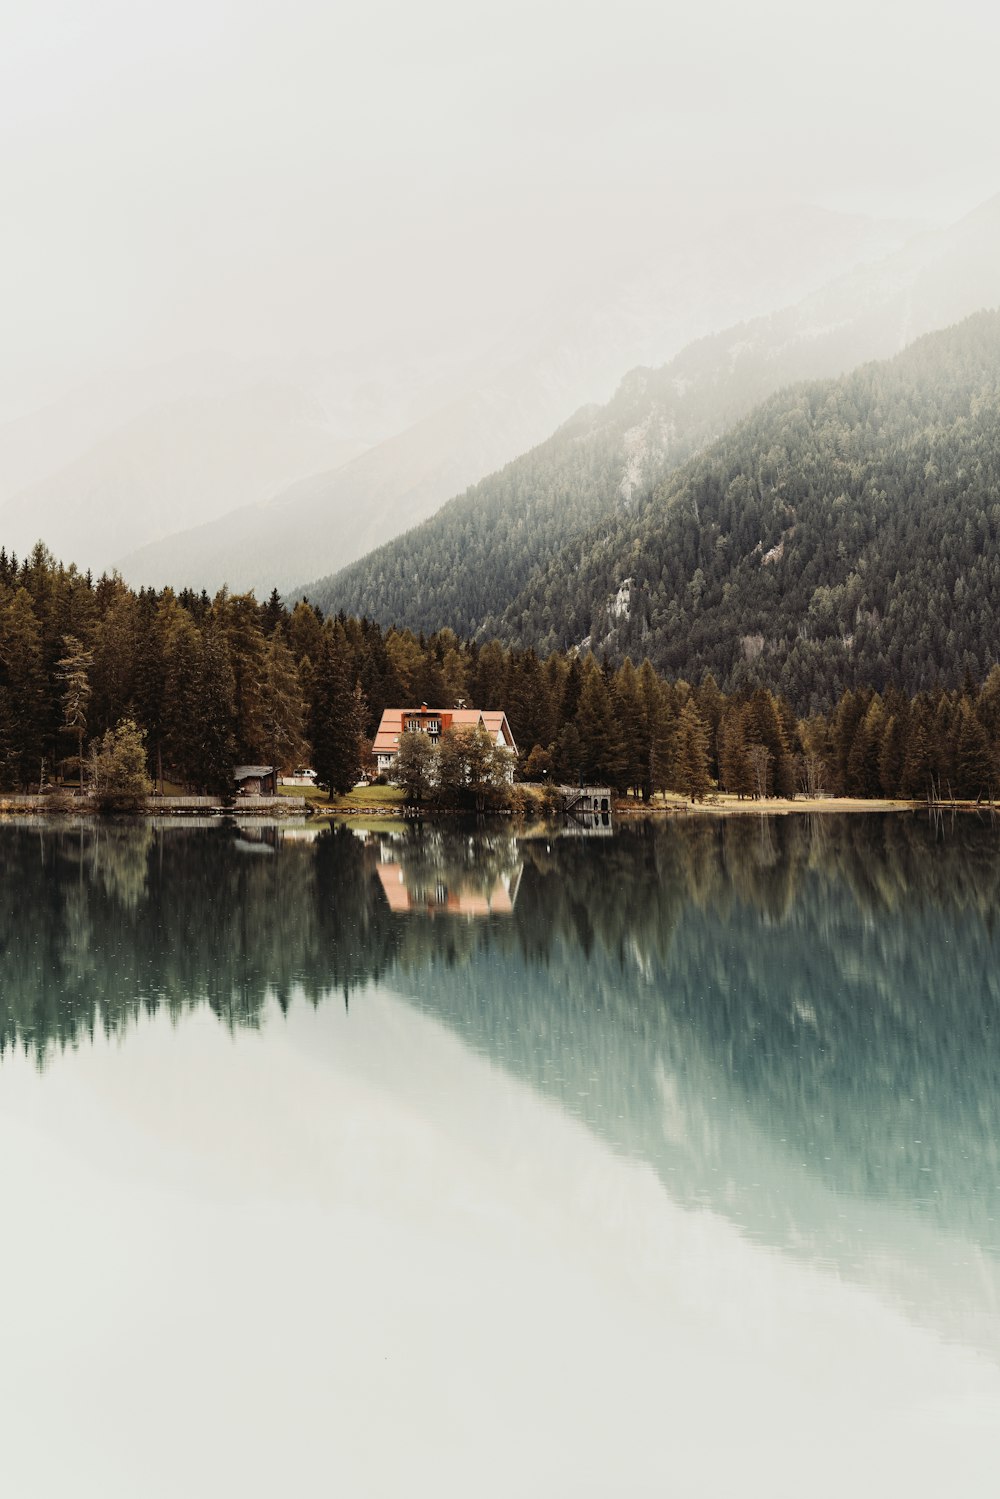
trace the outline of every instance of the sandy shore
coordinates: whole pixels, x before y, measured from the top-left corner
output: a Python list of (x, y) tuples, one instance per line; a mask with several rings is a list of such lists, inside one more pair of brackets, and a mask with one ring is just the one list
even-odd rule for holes
[[(702, 814), (725, 815), (776, 815), (812, 813), (858, 813), (918, 811), (925, 808), (926, 802), (900, 799), (876, 799), (821, 797), (742, 799), (724, 794), (718, 794), (696, 804), (679, 798), (672, 798), (647, 804), (629, 801), (615, 801), (614, 814), (624, 817), (664, 813), (679, 815)], [(955, 810), (966, 811), (976, 810), (973, 803), (955, 803)], [(950, 805), (942, 810), (952, 810)]]

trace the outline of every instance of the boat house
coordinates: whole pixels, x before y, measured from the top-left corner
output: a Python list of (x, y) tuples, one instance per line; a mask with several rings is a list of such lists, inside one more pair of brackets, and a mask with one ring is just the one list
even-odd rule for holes
[(237, 795), (276, 795), (278, 775), (276, 766), (243, 765), (235, 767), (233, 774)]

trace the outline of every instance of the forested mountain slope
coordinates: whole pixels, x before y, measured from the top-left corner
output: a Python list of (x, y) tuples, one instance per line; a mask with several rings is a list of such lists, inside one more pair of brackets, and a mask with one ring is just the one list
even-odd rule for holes
[(157, 539), (124, 555), (125, 542), (107, 557), (134, 586), (161, 586), (182, 577), (194, 589), (291, 589), (304, 578), (333, 572), (428, 518), (450, 497), (541, 441), (582, 404), (608, 399), (625, 369), (668, 360), (695, 337), (801, 297), (850, 267), (903, 242), (903, 228), (799, 206), (761, 206), (749, 216), (676, 226), (666, 243), (647, 245), (626, 242), (603, 271), (569, 275), (560, 291), (546, 294), (540, 285), (501, 339), (480, 346), (470, 325), (463, 358), (429, 353), (444, 336), (436, 329), (423, 350), (401, 338), (374, 369), (356, 371), (356, 397), (368, 392), (375, 411), (387, 416), (384, 388), (406, 383), (406, 365), (429, 366), (424, 379), (412, 381), (411, 412), (404, 420), (358, 431), (356, 401), (337, 418), (337, 402), (322, 394), (343, 434), (361, 436), (366, 451), (351, 462), (301, 464), (268, 490), (250, 486), (229, 504), (209, 506), (152, 533)]
[(506, 612), (486, 626), (504, 639), (542, 649), (586, 642), (612, 658), (649, 656), (659, 669), (697, 681), (709, 669), (727, 691), (763, 681), (800, 703), (825, 704), (847, 686), (896, 684), (911, 692), (986, 674), (1000, 646), (1000, 316), (990, 311), (920, 340), (891, 361), (872, 363), (841, 379), (802, 385), (773, 397), (683, 471), (552, 559)]
[[(584, 408), (545, 442), (450, 502), (430, 520), (335, 574), (305, 587), (319, 605), (430, 631), (446, 625), (463, 634), (488, 633), (559, 547), (575, 548), (596, 523), (627, 514), (671, 473), (774, 391), (801, 379), (842, 374), (868, 359), (893, 355), (916, 336), (1000, 301), (1000, 199), (993, 200), (946, 233), (921, 237), (877, 265), (862, 268), (790, 308), (691, 344), (662, 369), (634, 369), (607, 406)], [(507, 633), (520, 610), (516, 604), (503, 623)], [(551, 621), (533, 643), (545, 644)]]

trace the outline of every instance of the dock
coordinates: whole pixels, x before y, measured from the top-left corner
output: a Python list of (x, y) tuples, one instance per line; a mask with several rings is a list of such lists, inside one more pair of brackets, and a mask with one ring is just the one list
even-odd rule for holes
[(612, 809), (612, 791), (609, 786), (583, 785), (575, 787), (562, 785), (557, 787), (562, 803), (562, 810), (575, 816), (583, 814), (610, 814)]

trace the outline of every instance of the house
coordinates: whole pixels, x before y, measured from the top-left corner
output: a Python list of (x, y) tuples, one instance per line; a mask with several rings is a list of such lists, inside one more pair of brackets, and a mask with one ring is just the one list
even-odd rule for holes
[(421, 732), (427, 734), (433, 743), (437, 743), (444, 732), (453, 727), (483, 727), (493, 737), (495, 744), (509, 748), (516, 757), (517, 749), (505, 712), (497, 710), (458, 708), (437, 709), (424, 704), (419, 707), (405, 708), (388, 708), (384, 711), (374, 740), (373, 747), (378, 773), (389, 776), (401, 735), (407, 732)]
[(277, 795), (277, 768), (273, 766), (244, 765), (235, 767), (233, 774), (237, 795)]

